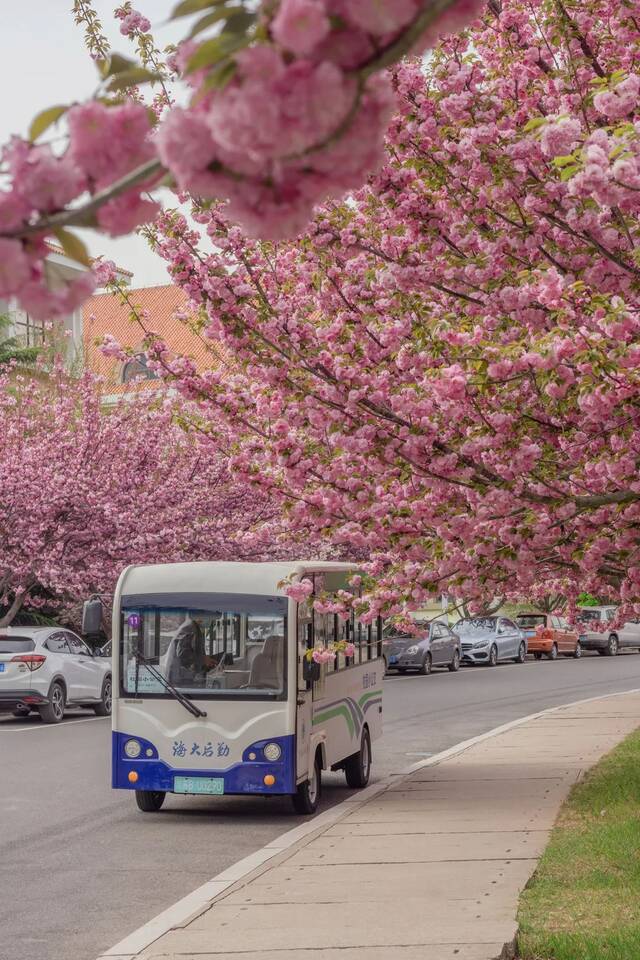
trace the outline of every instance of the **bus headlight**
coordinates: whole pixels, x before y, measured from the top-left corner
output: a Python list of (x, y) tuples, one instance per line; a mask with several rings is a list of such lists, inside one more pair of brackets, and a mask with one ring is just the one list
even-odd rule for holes
[(267, 743), (263, 750), (264, 755), (266, 759), (272, 762), (278, 761), (280, 759), (282, 752), (281, 747), (276, 743)]
[(140, 754), (142, 749), (141, 745), (136, 739), (130, 739), (125, 742), (124, 747), (124, 751), (127, 757), (131, 759), (137, 758)]

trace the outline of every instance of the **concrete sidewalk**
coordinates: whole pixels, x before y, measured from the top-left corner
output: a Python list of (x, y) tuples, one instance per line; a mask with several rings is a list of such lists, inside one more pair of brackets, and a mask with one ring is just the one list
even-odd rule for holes
[(282, 851), (270, 852), (268, 862), (233, 884), (233, 874), (212, 881), (209, 901), (145, 948), (143, 937), (138, 952), (132, 937), (103, 956), (112, 960), (219, 960), (224, 957), (252, 960), (502, 960), (515, 956), (516, 913), (519, 894), (534, 870), (560, 806), (573, 783), (600, 758), (640, 724), (640, 693), (609, 697), (551, 711), (480, 741), (438, 762), (425, 761), (414, 773), (386, 784), (374, 786), (341, 806), (328, 827), (318, 821), (318, 829)]

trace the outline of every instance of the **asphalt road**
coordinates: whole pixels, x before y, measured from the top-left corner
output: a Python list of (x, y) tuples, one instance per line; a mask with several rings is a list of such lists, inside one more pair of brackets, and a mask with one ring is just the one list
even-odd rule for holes
[[(0, 717), (0, 960), (90, 960), (193, 889), (297, 823), (286, 799), (169, 798), (160, 815), (139, 814), (131, 794), (109, 790), (110, 723), (77, 711), (58, 726), (43, 726), (38, 717), (22, 720)], [(640, 687), (640, 654), (626, 654), (612, 659), (588, 656), (579, 661), (536, 662), (487, 668), (464, 668), (457, 674), (435, 673), (428, 677), (392, 676), (385, 681), (384, 703), (385, 735), (374, 746), (373, 780), (382, 778), (419, 760), (507, 721), (552, 706), (592, 696)], [(348, 795), (342, 775), (326, 776), (323, 807), (340, 801)]]

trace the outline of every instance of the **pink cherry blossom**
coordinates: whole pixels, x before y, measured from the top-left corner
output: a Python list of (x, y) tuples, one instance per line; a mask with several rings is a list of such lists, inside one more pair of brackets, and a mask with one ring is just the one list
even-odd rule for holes
[(313, 582), (306, 578), (302, 578), (302, 579), (287, 586), (285, 589), (286, 594), (292, 599), (297, 602), (300, 603), (307, 599), (313, 592)]
[(580, 139), (582, 128), (579, 120), (575, 118), (563, 117), (555, 121), (551, 120), (544, 125), (541, 137), (541, 144), (544, 154), (549, 157), (568, 155)]
[(103, 594), (107, 603), (121, 571), (128, 564), (196, 559), (231, 559), (287, 556), (279, 544), (276, 504), (233, 480), (215, 445), (187, 437), (173, 422), (174, 405), (124, 401), (105, 412), (98, 383), (90, 376), (68, 378), (57, 366), (48, 378), (0, 375), (0, 483), (3, 511), (12, 521), (0, 529), (3, 574), (0, 586), (0, 625), (8, 625), (23, 607), (78, 621), (83, 600), (94, 591)]
[(321, 0), (281, 0), (277, 13), (271, 24), (271, 32), (277, 43), (297, 56), (304, 57), (309, 55), (326, 37), (330, 30), (330, 23), (325, 9)]
[(392, 3), (381, 0), (339, 0), (336, 6), (338, 11), (346, 20), (366, 33), (377, 35), (393, 34), (413, 19), (419, 7), (418, 0), (396, 0)]
[[(281, 500), (291, 536), (317, 532), (361, 563), (366, 575), (350, 605), (364, 622), (378, 615), (401, 616), (443, 592), (480, 610), (490, 597), (534, 601), (549, 593), (567, 596), (570, 610), (582, 590), (625, 603), (624, 616), (640, 615), (640, 564), (636, 563), (640, 496), (635, 451), (640, 445), (637, 409), (640, 344), (637, 249), (640, 196), (640, 143), (635, 84), (638, 32), (625, 6), (590, 0), (577, 11), (503, 0), (499, 15), (489, 6), (468, 36), (445, 38), (426, 64), (405, 63), (393, 72), (398, 111), (388, 127), (385, 165), (347, 203), (329, 202), (294, 243), (266, 244), (248, 239), (226, 216), (248, 215), (236, 206), (244, 198), (255, 234), (274, 227), (270, 211), (259, 225), (263, 197), (280, 197), (294, 228), (310, 173), (323, 180), (328, 193), (357, 172), (339, 141), (304, 155), (304, 170), (288, 159), (273, 164), (270, 182), (252, 170), (246, 197), (232, 190), (231, 208), (215, 204), (197, 214), (204, 241), (168, 223), (160, 249), (173, 275), (207, 318), (207, 337), (233, 353), (236, 372), (228, 380), (192, 370), (176, 378), (157, 352), (159, 372), (198, 407), (201, 422), (225, 423), (235, 436), (234, 469), (251, 484), (268, 485)], [(616, 101), (611, 125), (597, 98), (605, 85)], [(339, 600), (321, 595), (318, 610), (336, 611)], [(361, 141), (345, 130), (343, 142), (357, 152)]]
[(254, 156), (262, 161), (295, 155), (321, 143), (344, 119), (353, 102), (355, 94), (355, 84), (334, 65), (326, 62), (317, 65), (303, 59), (287, 64), (275, 50), (267, 47), (251, 47), (238, 56), (239, 77), (226, 87), (223, 94), (214, 98), (208, 112), (208, 121), (214, 140), (228, 151)]
[(25, 284), (31, 275), (31, 271), (29, 259), (25, 252), (22, 241), (0, 238), (0, 296), (11, 296)]

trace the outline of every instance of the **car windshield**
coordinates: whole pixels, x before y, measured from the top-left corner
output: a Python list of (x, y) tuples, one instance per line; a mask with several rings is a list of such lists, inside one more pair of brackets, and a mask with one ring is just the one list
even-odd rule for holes
[(35, 641), (26, 637), (0, 637), (0, 654), (13, 654), (30, 652), (35, 649)]
[(462, 634), (467, 634), (495, 632), (496, 628), (496, 617), (480, 617), (478, 618), (471, 618), (458, 621), (455, 626), (455, 631)]
[(584, 609), (579, 611), (578, 618), (583, 621), (599, 621), (601, 618), (601, 611), (597, 609)]
[(521, 628), (526, 629), (535, 629), (540, 626), (545, 626), (546, 622), (546, 619), (544, 615), (530, 614), (520, 615), (516, 618), (517, 625)]
[(405, 631), (401, 630), (395, 627), (391, 626), (384, 629), (383, 634), (383, 639), (388, 640), (393, 640), (401, 638), (405, 639), (410, 635)]
[(164, 594), (123, 598), (121, 655), (123, 692), (135, 695), (170, 696), (149, 665), (188, 698), (284, 699), (286, 695), (286, 624), (287, 598), (240, 594)]

